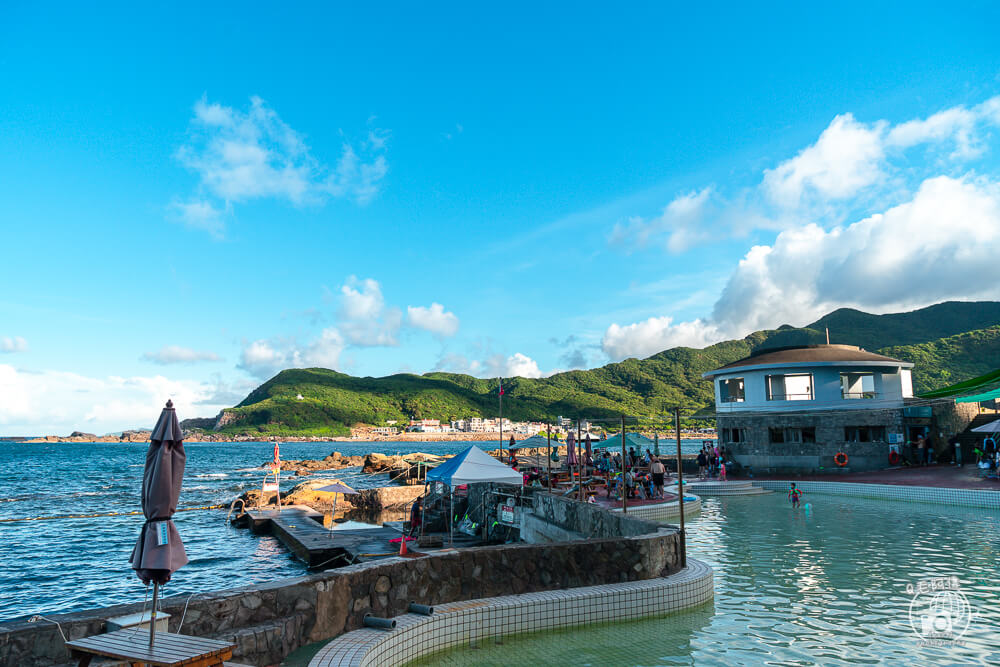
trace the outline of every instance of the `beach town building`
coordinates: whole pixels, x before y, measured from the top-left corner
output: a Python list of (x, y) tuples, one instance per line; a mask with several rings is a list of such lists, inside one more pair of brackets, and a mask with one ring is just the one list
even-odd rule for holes
[(883, 469), (889, 465), (890, 450), (900, 451), (906, 440), (904, 410), (907, 399), (912, 399), (911, 363), (866, 351), (855, 346), (830, 344), (765, 349), (702, 375), (714, 383), (719, 442), (729, 448), (736, 463), (760, 472), (827, 472)]

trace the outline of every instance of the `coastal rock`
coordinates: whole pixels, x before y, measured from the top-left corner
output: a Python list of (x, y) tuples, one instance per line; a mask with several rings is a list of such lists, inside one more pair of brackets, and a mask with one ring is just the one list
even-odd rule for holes
[(369, 453), (364, 457), (363, 472), (368, 473), (382, 473), (408, 469), (412, 464), (420, 462), (438, 464), (449, 458), (421, 452), (402, 455), (388, 455), (377, 453)]
[[(331, 484), (344, 482), (334, 478), (324, 478), (320, 479), (314, 479), (298, 484), (282, 495), (282, 505), (303, 504), (319, 511), (332, 509), (336, 494), (317, 490), (318, 488)], [(266, 493), (261, 503), (261, 489), (250, 489), (242, 494), (239, 498), (243, 500), (247, 507), (253, 507), (259, 503), (265, 505), (276, 505), (276, 495), (272, 492)], [(359, 496), (348, 494), (340, 494), (337, 498), (337, 508), (349, 509), (358, 506), (355, 500)]]
[[(281, 465), (282, 471), (300, 474), (310, 474), (316, 471), (341, 469), (351, 467), (361, 466), (365, 459), (359, 456), (344, 456), (339, 451), (335, 451), (323, 459), (317, 460), (296, 460), (282, 461)], [(266, 468), (271, 467), (271, 462), (266, 462), (259, 467)]]

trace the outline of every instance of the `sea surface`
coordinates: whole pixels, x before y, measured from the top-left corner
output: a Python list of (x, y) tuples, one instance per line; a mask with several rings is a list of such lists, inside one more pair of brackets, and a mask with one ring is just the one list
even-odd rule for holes
[[(140, 491), (147, 444), (67, 443), (20, 443), (0, 441), (0, 621), (144, 600), (146, 589), (130, 568), (128, 560), (144, 520), (141, 514), (67, 519), (48, 519), (10, 522), (5, 520), (76, 514), (102, 514), (140, 510)], [(231, 501), (246, 490), (260, 487), (264, 472), (257, 467), (273, 458), (273, 443), (194, 443), (185, 445), (187, 462), (179, 509), (225, 504), (227, 509), (180, 511), (174, 516), (190, 561), (164, 588), (163, 595), (184, 595), (300, 575), (306, 570), (276, 539), (229, 526), (224, 521)], [(499, 442), (366, 442), (282, 443), (282, 460), (321, 459), (336, 450), (345, 455), (412, 453), (456, 454), (473, 443), (484, 449), (496, 448)], [(335, 477), (358, 489), (388, 485), (388, 475), (366, 475), (357, 467), (315, 474), (311, 477)], [(282, 491), (310, 478), (288, 476), (282, 479)], [(696, 452), (702, 441), (683, 440), (682, 451)], [(660, 442), (663, 453), (670, 452), (670, 443)]]
[[(145, 518), (135, 515), (9, 522), (0, 521), (0, 621), (144, 600), (146, 589), (127, 563)], [(163, 596), (215, 590), (303, 574), (306, 569), (275, 539), (228, 526), (225, 521), (230, 502), (247, 489), (260, 487), (264, 472), (256, 467), (273, 458), (273, 443), (194, 443), (185, 445), (187, 461), (179, 509), (225, 504), (227, 509), (180, 511), (174, 517), (190, 560), (163, 589)], [(140, 492), (147, 444), (57, 443), (0, 443), (0, 520), (76, 514), (100, 514), (140, 510)], [(370, 452), (455, 454), (471, 443), (386, 442), (362, 443), (282, 443), (281, 456), (283, 460), (320, 459), (337, 450), (346, 455), (363, 455)], [(310, 477), (335, 477), (358, 489), (388, 485), (388, 475), (366, 475), (357, 467), (315, 474)], [(282, 480), (283, 491), (309, 478), (288, 476)], [(480, 443), (476, 445), (494, 447), (494, 443)]]

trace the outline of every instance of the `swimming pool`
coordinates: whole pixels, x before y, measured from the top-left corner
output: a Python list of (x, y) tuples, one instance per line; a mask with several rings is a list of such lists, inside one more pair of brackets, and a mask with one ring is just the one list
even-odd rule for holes
[[(666, 617), (492, 640), (423, 658), (418, 665), (603, 665), (870, 664), (1000, 663), (1000, 512), (812, 494), (802, 500), (810, 506), (792, 510), (781, 493), (767, 496), (704, 498), (702, 513), (688, 522), (689, 554), (711, 564), (715, 571), (716, 593), (714, 603)], [(957, 642), (921, 638), (929, 607), (916, 585), (923, 579), (957, 576), (960, 592), (973, 612), (967, 628)], [(961, 629), (961, 611), (943, 611), (930, 621)]]

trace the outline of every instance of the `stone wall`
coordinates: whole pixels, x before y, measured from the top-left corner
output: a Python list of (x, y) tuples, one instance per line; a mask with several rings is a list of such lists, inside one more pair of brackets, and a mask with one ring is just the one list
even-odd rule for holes
[[(679, 570), (679, 535), (671, 529), (625, 517), (598, 518), (591, 512), (611, 513), (566, 499), (550, 497), (539, 502), (541, 516), (568, 525), (591, 528), (608, 537), (555, 544), (512, 544), (439, 552), (420, 558), (393, 558), (332, 570), (318, 574), (195, 596), (165, 598), (162, 608), (171, 614), (170, 630), (176, 632), (188, 602), (182, 633), (229, 640), (237, 644), (234, 660), (258, 665), (275, 664), (301, 645), (331, 638), (360, 627), (365, 613), (387, 617), (404, 613), (410, 600), (432, 605), (478, 598), (656, 578)], [(27, 667), (70, 664), (70, 658), (55, 625), (46, 621), (31, 623), (20, 621), (0, 624), (0, 664)], [(71, 640), (105, 631), (105, 618), (140, 612), (142, 603), (52, 616)]]
[[(821, 413), (787, 413), (717, 414), (717, 425), (720, 435), (724, 429), (743, 428), (747, 438), (745, 442), (720, 442), (732, 451), (733, 459), (743, 466), (751, 466), (754, 472), (769, 473), (837, 473), (885, 469), (888, 465), (888, 442), (846, 442), (845, 427), (856, 426), (882, 426), (888, 433), (904, 433), (902, 410), (896, 409), (875, 410), (825, 411)], [(814, 427), (816, 443), (770, 443), (769, 428), (801, 428)], [(850, 462), (843, 468), (836, 466), (833, 459), (838, 452), (846, 453)]]

